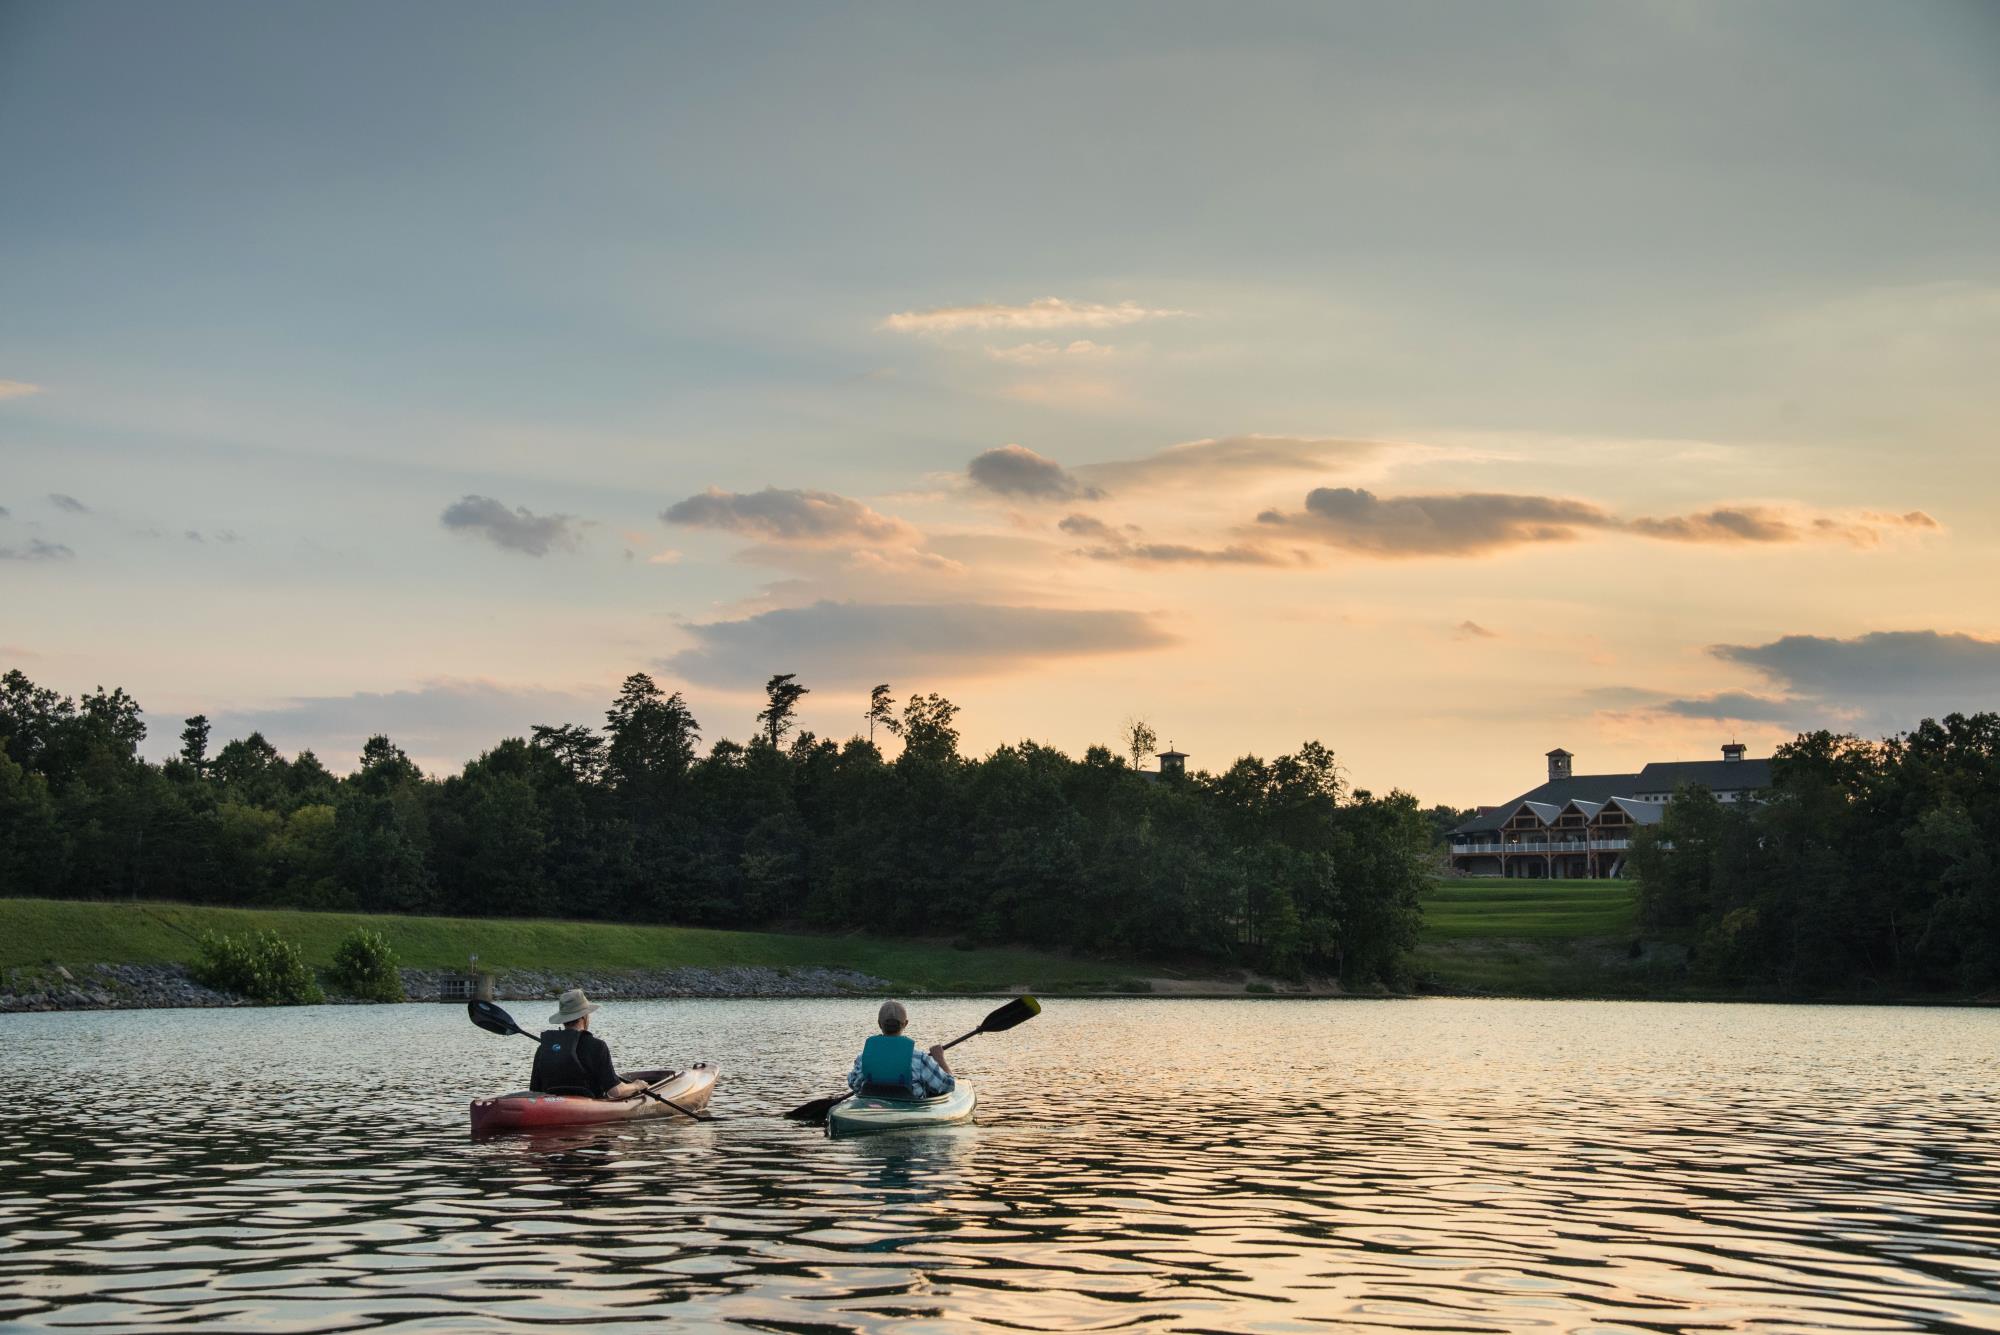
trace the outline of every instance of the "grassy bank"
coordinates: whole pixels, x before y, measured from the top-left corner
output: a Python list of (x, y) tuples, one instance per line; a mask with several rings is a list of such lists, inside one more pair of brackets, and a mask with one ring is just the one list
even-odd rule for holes
[(474, 952), (482, 969), (591, 970), (745, 966), (846, 968), (881, 978), (900, 990), (994, 991), (1023, 986), (1046, 991), (1122, 990), (1132, 985), (1134, 966), (1092, 962), (1021, 950), (959, 950), (935, 943), (550, 920), (464, 919), (146, 904), (0, 899), (0, 968), (49, 964), (189, 962), (203, 932), (241, 934), (260, 929), (276, 931), (300, 946), (309, 964), (325, 968), (339, 939), (358, 926), (381, 932), (405, 967), (461, 970)]
[[(470, 919), (197, 907), (178, 904), (0, 899), (0, 968), (53, 964), (188, 962), (201, 934), (273, 930), (298, 944), (312, 966), (328, 967), (337, 941), (358, 926), (381, 932), (404, 966), (460, 970), (475, 952), (483, 969), (607, 970), (742, 966), (846, 968), (882, 978), (899, 991), (993, 991), (1022, 987), (1045, 992), (1241, 992), (1245, 982), (1236, 970), (1214, 979), (1177, 977), (1188, 972), (1155, 965), (1084, 960), (1024, 950), (960, 950), (932, 942), (547, 920)], [(1684, 996), (1677, 946), (1652, 942), (1631, 953), (1639, 934), (1635, 889), (1625, 881), (1440, 881), (1425, 900), (1426, 926), (1414, 963), (1427, 988), (1450, 992), (1522, 996)]]
[(1685, 993), (1677, 943), (1641, 939), (1635, 886), (1626, 880), (1441, 880), (1425, 900), (1426, 928), (1414, 962), (1426, 985), (1440, 990), (1518, 996), (1679, 996)]
[(1638, 930), (1636, 889), (1631, 882), (1615, 880), (1538, 881), (1489, 879), (1441, 880), (1424, 901), (1426, 938), (1434, 940), (1504, 937), (1545, 940), (1599, 937), (1630, 937)]

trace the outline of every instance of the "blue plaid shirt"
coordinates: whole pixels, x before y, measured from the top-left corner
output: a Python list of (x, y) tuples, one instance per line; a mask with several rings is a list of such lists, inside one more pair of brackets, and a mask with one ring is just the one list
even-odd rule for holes
[[(936, 1096), (951, 1093), (955, 1087), (955, 1078), (921, 1047), (912, 1051), (909, 1084), (923, 1096)], [(867, 1083), (863, 1073), (862, 1057), (858, 1055), (846, 1080), (850, 1090), (858, 1091)]]

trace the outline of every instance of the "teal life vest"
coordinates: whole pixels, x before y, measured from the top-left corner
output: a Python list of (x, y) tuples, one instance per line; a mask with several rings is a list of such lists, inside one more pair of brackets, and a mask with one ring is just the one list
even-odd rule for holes
[(906, 1036), (879, 1034), (867, 1038), (861, 1056), (863, 1078), (870, 1085), (910, 1087), (913, 1054), (915, 1050), (914, 1040)]

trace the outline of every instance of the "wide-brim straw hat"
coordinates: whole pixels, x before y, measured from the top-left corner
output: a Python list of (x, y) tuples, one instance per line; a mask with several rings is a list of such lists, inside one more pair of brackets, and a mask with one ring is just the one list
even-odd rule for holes
[(581, 1018), (599, 1009), (598, 1005), (589, 1001), (582, 989), (570, 989), (560, 994), (558, 1010), (549, 1017), (549, 1024), (565, 1024)]

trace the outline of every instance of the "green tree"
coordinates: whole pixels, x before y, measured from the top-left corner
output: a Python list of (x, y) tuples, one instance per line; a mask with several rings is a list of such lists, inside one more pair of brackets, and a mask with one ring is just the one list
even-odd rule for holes
[(1303, 977), (1305, 957), (1305, 940), (1300, 915), (1287, 887), (1281, 883), (1272, 886), (1268, 892), (1264, 938), (1265, 967), (1271, 972), (1285, 978), (1298, 979)]
[(379, 933), (359, 927), (344, 937), (335, 948), (331, 975), (336, 985), (349, 994), (370, 1001), (390, 1003), (404, 1001), (405, 993), (393, 950)]
[(0, 893), (11, 895), (49, 894), (60, 887), (66, 867), (58, 810), (44, 777), (25, 768), (0, 744)]
[(247, 737), (227, 742), (205, 769), (229, 798), (262, 806), (278, 805), (289, 784), (289, 768), (278, 751), (261, 733), (252, 731)]
[(655, 816), (680, 788), (694, 760), (700, 730), (680, 693), (665, 694), (647, 673), (634, 673), (626, 678), (607, 715), (604, 773), (613, 790), (632, 804)]
[(918, 764), (946, 764), (956, 759), (959, 735), (953, 723), (960, 709), (943, 696), (933, 693), (926, 695), (912, 695), (905, 702), (902, 724), (904, 746), (903, 759)]
[(422, 773), (388, 737), (376, 734), (365, 742), (357, 771), (344, 784), (336, 807), (335, 848), (338, 879), (348, 903), (364, 909), (422, 913), (434, 904), (434, 881), (429, 859), (432, 840)]
[(1157, 733), (1146, 719), (1140, 718), (1127, 718), (1120, 736), (1135, 771), (1141, 769), (1144, 759), (1156, 753), (1158, 738)]
[(184, 720), (185, 725), (181, 737), (180, 759), (198, 775), (205, 771), (210, 734), (210, 724), (206, 716), (198, 714)]
[(581, 783), (595, 783), (602, 777), (605, 766), (604, 739), (590, 729), (581, 725), (533, 725), (530, 745), (551, 755), (574, 780)]

